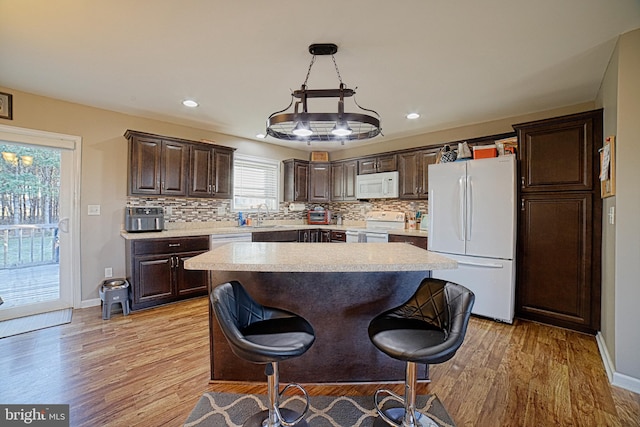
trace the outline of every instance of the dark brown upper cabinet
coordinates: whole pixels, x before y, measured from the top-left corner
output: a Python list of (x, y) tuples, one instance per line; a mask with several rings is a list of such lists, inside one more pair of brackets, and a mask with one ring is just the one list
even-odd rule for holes
[(358, 159), (358, 175), (375, 173), (396, 171), (398, 170), (397, 161), (397, 154), (388, 154), (386, 155), (382, 155), (369, 157)]
[(430, 150), (418, 150), (398, 154), (399, 186), (399, 199), (428, 199), (428, 165), (435, 163), (438, 151), (438, 149), (432, 149)]
[(331, 165), (327, 162), (311, 162), (309, 165), (309, 185), (308, 202), (326, 202), (330, 201), (330, 193)]
[(182, 143), (150, 137), (131, 135), (130, 140), (130, 156), (129, 193), (133, 195), (163, 195), (182, 196), (186, 195), (186, 185), (189, 145)]
[(233, 151), (212, 147), (204, 145), (191, 145), (190, 150), (190, 179), (188, 189), (188, 195), (194, 197), (232, 198), (233, 177), (231, 172), (233, 165)]
[(129, 166), (128, 195), (157, 196), (161, 195), (174, 196), (207, 197), (229, 198), (232, 196), (233, 178), (233, 148), (128, 130), (124, 135), (129, 141)]
[(331, 201), (347, 201), (356, 200), (356, 185), (357, 169), (358, 165), (357, 160), (350, 160), (346, 161), (333, 162), (331, 165)]
[(533, 123), (522, 124), (515, 127), (518, 133), (519, 147), (521, 159), (521, 189), (522, 193), (544, 191), (592, 191), (594, 181), (594, 158), (593, 154), (594, 146), (594, 116), (587, 114), (578, 114), (569, 119), (555, 118)]
[(293, 202), (301, 201), (304, 202), (308, 201), (309, 181), (309, 161), (295, 159), (284, 160), (284, 201)]

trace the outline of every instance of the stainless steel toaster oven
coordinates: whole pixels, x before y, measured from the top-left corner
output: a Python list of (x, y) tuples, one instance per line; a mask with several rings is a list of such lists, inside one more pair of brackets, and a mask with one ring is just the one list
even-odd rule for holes
[(164, 212), (162, 207), (127, 207), (125, 210), (125, 230), (128, 232), (141, 232), (162, 231), (164, 228)]

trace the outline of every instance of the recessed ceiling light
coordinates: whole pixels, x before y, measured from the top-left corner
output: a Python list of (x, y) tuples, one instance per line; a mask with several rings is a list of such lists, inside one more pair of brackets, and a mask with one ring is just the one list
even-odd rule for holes
[(182, 102), (184, 106), (190, 107), (193, 108), (197, 107), (199, 105), (198, 102), (195, 101), (190, 99), (187, 99)]
[(416, 119), (420, 117), (420, 114), (418, 113), (410, 113), (406, 115), (407, 120), (408, 119)]
[(257, 136), (255, 137), (262, 139), (266, 138), (266, 135), (261, 133), (259, 133), (255, 135)]

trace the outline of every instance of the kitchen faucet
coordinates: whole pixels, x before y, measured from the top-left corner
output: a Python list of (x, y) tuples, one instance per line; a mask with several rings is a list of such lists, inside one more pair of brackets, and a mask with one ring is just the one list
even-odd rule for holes
[(269, 214), (269, 209), (267, 205), (265, 203), (261, 203), (263, 204), (258, 205), (258, 210), (257, 215), (256, 226), (261, 226), (262, 224), (263, 219), (261, 219), (261, 215), (262, 209), (263, 206), (266, 211), (266, 213), (265, 214), (267, 218)]

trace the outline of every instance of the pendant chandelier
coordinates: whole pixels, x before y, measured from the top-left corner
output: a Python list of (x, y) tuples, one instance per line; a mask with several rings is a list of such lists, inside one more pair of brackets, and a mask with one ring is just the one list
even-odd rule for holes
[[(311, 44), (308, 51), (313, 55), (308, 70), (305, 80), (300, 89), (293, 92), (289, 106), (270, 115), (267, 120), (267, 134), (275, 138), (285, 140), (306, 141), (309, 146), (312, 141), (337, 141), (360, 140), (369, 139), (381, 134), (379, 114), (373, 110), (362, 108), (354, 99), (354, 103), (361, 111), (373, 113), (376, 117), (363, 113), (345, 112), (344, 108), (345, 98), (353, 97), (356, 92), (352, 89), (348, 89), (342, 81), (334, 55), (339, 48), (334, 44)], [(307, 83), (312, 67), (318, 55), (322, 56), (331, 55), (340, 84), (338, 89), (307, 89)], [(337, 98), (337, 111), (328, 113), (308, 112), (308, 100), (313, 98)], [(286, 112), (293, 106), (293, 112)]]

